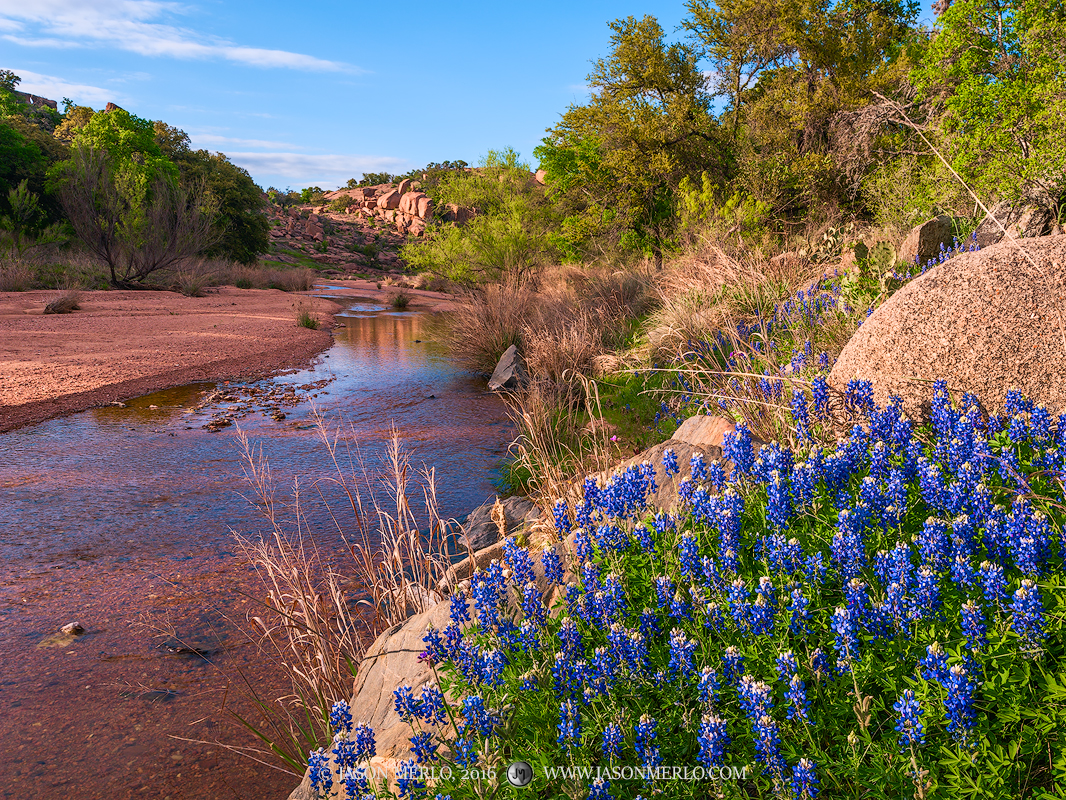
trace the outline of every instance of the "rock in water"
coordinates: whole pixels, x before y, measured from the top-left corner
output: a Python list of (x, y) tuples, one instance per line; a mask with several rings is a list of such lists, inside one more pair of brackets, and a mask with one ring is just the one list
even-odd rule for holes
[(1055, 413), (1066, 409), (1066, 282), (1066, 235), (1019, 241), (1027, 256), (1013, 242), (1005, 241), (977, 252), (961, 254), (906, 284), (863, 323), (841, 353), (828, 379), (839, 390), (854, 378), (872, 381), (875, 400), (884, 405), (892, 394), (902, 397), (907, 414), (920, 419), (928, 415), (933, 380), (943, 379), (956, 397), (966, 390), (975, 394), (990, 412), (1001, 410), (1008, 390), (1014, 388)]
[(511, 345), (502, 355), (489, 381), (488, 386), (491, 391), (512, 390), (520, 388), (525, 382), (526, 376), (522, 361), (515, 345)]

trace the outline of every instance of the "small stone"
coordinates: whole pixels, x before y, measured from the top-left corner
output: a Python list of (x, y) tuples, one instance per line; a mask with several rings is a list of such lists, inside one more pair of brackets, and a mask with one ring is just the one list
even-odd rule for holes
[(77, 622), (73, 622), (65, 625), (61, 628), (61, 632), (68, 635), (80, 635), (84, 633), (84, 628)]

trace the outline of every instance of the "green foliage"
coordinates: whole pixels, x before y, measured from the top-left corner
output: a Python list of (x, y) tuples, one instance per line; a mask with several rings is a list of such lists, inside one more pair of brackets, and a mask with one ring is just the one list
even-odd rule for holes
[(225, 258), (245, 264), (254, 264), (259, 255), (269, 250), (269, 224), (263, 212), (262, 190), (252, 179), (248, 172), (229, 161), (224, 154), (202, 150), (191, 150), (186, 132), (157, 121), (154, 125), (154, 136), (163, 154), (175, 164), (179, 172), (181, 182), (185, 187), (203, 186), (206, 199), (215, 209), (215, 231), (218, 241), (206, 252), (208, 256)]
[(719, 179), (724, 176), (722, 137), (709, 111), (710, 98), (704, 88), (705, 80), (691, 49), (684, 44), (667, 44), (663, 30), (654, 17), (647, 16), (640, 20), (630, 17), (612, 22), (611, 54), (597, 61), (587, 80), (593, 95), (587, 105), (571, 106), (534, 153), (547, 174), (552, 191), (569, 195), (576, 210), (602, 220), (606, 207), (616, 212), (611, 221), (620, 242), (644, 249), (659, 262), (674, 228), (674, 193), (681, 178), (709, 171)]
[(306, 204), (309, 203), (316, 204), (324, 202), (324, 190), (319, 187), (315, 186), (313, 187), (307, 187), (300, 191), (300, 198), (302, 202)]
[(727, 235), (741, 237), (764, 226), (769, 220), (771, 209), (769, 204), (753, 198), (742, 191), (734, 191), (722, 202), (719, 198), (719, 190), (705, 171), (701, 177), (701, 184), (698, 188), (687, 175), (680, 183), (678, 193), (678, 208), (682, 227), (689, 229), (708, 227), (718, 229)]
[(21, 260), (26, 252), (31, 249), (61, 242), (65, 239), (60, 222), (48, 224), (45, 211), (40, 204), (38, 195), (28, 189), (28, 180), (22, 180), (18, 186), (10, 190), (7, 195), (7, 205), (10, 210), (9, 214), (0, 216), (0, 229), (6, 234), (0, 242), (8, 247), (16, 259)]
[(17, 94), (17, 87), (21, 80), (19, 76), (8, 70), (0, 70), (0, 118), (18, 118), (39, 129), (51, 133), (60, 122), (61, 118), (60, 114), (50, 107), (45, 105), (33, 106)]
[(1036, 0), (956, 0), (939, 19), (939, 31), (930, 40), (912, 78), (925, 97), (942, 100), (945, 113), (939, 122), (948, 140), (950, 158), (956, 170), (980, 192), (1016, 197), (1033, 187), (1054, 200), (1066, 189), (1066, 142), (1061, 135), (1066, 119), (1066, 11), (1061, 4)]
[(476, 216), (464, 225), (436, 224), (426, 238), (405, 243), (400, 253), (411, 270), (431, 272), (460, 285), (471, 286), (489, 281), (504, 280), (521, 284), (557, 255), (554, 233), (559, 221), (542, 187), (531, 180), (529, 168), (511, 148), (490, 151), (475, 170), (458, 169), (439, 174), (437, 181), (426, 189), (438, 210), (452, 203), (476, 211)]
[[(398, 177), (386, 172), (371, 172), (369, 173), (364, 173), (358, 181), (353, 178), (348, 180), (346, 184), (347, 188), (352, 188), (372, 186), (383, 184), (392, 184)], [(304, 202), (310, 202), (309, 198), (304, 200)], [(315, 187), (318, 192), (323, 191)]]

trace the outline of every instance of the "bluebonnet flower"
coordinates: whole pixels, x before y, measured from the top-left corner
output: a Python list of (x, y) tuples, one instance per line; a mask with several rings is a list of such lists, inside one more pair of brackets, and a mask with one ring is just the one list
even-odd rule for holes
[(786, 651), (779, 654), (775, 661), (775, 666), (779, 679), (783, 680), (787, 680), (790, 675), (795, 674), (798, 670), (798, 665), (793, 651)]
[(714, 602), (709, 602), (704, 607), (704, 627), (714, 631), (720, 632), (724, 627), (724, 621), (719, 604)]
[(726, 434), (723, 446), (723, 456), (733, 463), (738, 474), (743, 475), (750, 474), (755, 459), (750, 432), (744, 424), (738, 424), (735, 431)]
[(687, 532), (680, 537), (678, 550), (681, 574), (684, 579), (690, 581), (696, 581), (700, 570), (700, 564), (698, 546), (695, 537)]
[(871, 382), (858, 379), (852, 379), (845, 386), (845, 404), (851, 410), (869, 414), (875, 407)]
[(812, 391), (812, 399), (815, 413), (819, 419), (827, 419), (829, 400), (829, 392), (828, 385), (824, 377), (819, 376), (814, 378), (811, 385)]
[(519, 677), (519, 688), (523, 691), (536, 691), (539, 687), (536, 677), (536, 673), (531, 670), (521, 674)]
[(792, 786), (794, 797), (798, 800), (813, 800), (818, 797), (820, 783), (817, 777), (815, 765), (811, 760), (802, 757), (793, 771)]
[(565, 539), (569, 534), (572, 528), (568, 503), (565, 499), (561, 498), (555, 502), (553, 509), (553, 517), (556, 530), (560, 539)]
[(397, 781), (398, 797), (404, 797), (413, 796), (426, 788), (426, 784), (422, 778), (422, 773), (415, 759), (400, 763), (396, 773)]
[(755, 744), (757, 760), (766, 765), (769, 771), (779, 774), (783, 773), (786, 764), (781, 751), (781, 743), (780, 734), (777, 724), (768, 714), (764, 714), (755, 722), (754, 729), (756, 740)]
[(911, 689), (907, 689), (893, 706), (897, 714), (895, 729), (899, 734), (901, 753), (914, 745), (919, 746), (925, 745), (925, 738), (924, 727), (920, 719), (924, 712)]
[(947, 729), (960, 744), (966, 744), (971, 733), (976, 714), (973, 704), (976, 685), (969, 677), (967, 670), (959, 663), (948, 669), (944, 685), (947, 691), (945, 702), (945, 710), (948, 721)]
[(486, 650), (481, 653), (478, 676), (480, 681), (490, 686), (499, 686), (502, 681), (502, 673), (507, 661), (503, 651), (497, 648)]
[(744, 580), (738, 577), (730, 584), (728, 595), (728, 601), (730, 613), (738, 627), (742, 629), (746, 627), (750, 609), (749, 594)]
[(475, 738), (463, 732), (452, 744), (454, 761), (460, 766), (465, 767), (473, 766), (477, 761), (477, 751)]
[(821, 648), (817, 648), (811, 653), (810, 660), (811, 672), (815, 678), (820, 680), (823, 677), (832, 677), (829, 670), (829, 661), (828, 656)]
[(701, 703), (708, 707), (713, 707), (717, 704), (718, 696), (720, 689), (720, 679), (717, 671), (710, 667), (703, 667), (701, 671), (698, 686), (698, 692)]
[(352, 726), (352, 717), (350, 708), (348, 703), (342, 700), (334, 703), (329, 714), (329, 721), (331, 729), (335, 732), (350, 733)]
[(420, 732), (411, 737), (411, 750), (415, 755), (418, 764), (426, 764), (437, 759), (437, 753), (438, 745), (432, 743), (432, 734), (429, 732)]
[(1044, 609), (1038, 586), (1031, 580), (1023, 579), (1019, 588), (1014, 594), (1011, 606), (1012, 618), (1011, 627), (1020, 638), (1027, 649), (1034, 649), (1040, 646), (1045, 636), (1044, 625)]
[(541, 561), (544, 568), (546, 580), (553, 585), (561, 585), (563, 577), (563, 569), (561, 560), (554, 548), (544, 548), (541, 557)]
[(939, 615), (941, 610), (941, 602), (939, 578), (926, 564), (918, 569), (914, 602), (911, 612), (912, 618), (916, 620), (932, 618)]
[(668, 448), (663, 451), (662, 460), (665, 474), (668, 476), (679, 474), (680, 470), (678, 463), (676, 454), (672, 448)]
[(623, 732), (621, 727), (617, 724), (612, 722), (607, 725), (602, 732), (602, 750), (604, 758), (608, 760), (620, 758), (621, 754), (621, 746), (623, 742)]
[(793, 513), (791, 498), (787, 485), (777, 469), (770, 472), (770, 480), (767, 486), (767, 499), (766, 512), (767, 520), (778, 530), (785, 530)]
[(951, 565), (951, 577), (954, 583), (961, 588), (968, 588), (973, 587), (976, 583), (976, 573), (970, 560), (965, 553), (960, 552), (955, 555)]
[(949, 562), (950, 543), (947, 524), (942, 520), (934, 518), (928, 518), (916, 539), (921, 561), (929, 565), (933, 570), (940, 571), (946, 568)]
[(961, 607), (961, 628), (968, 647), (972, 650), (979, 650), (983, 648), (987, 641), (985, 621), (980, 607), (973, 600), (969, 600)]
[(790, 631), (795, 635), (806, 635), (810, 630), (808, 622), (810, 618), (809, 601), (800, 588), (794, 588), (791, 593), (791, 603), (789, 607), (790, 620), (789, 625)]
[(786, 692), (786, 697), (790, 704), (787, 713), (787, 719), (800, 718), (810, 723), (809, 713), (810, 705), (806, 693), (805, 685), (797, 673), (793, 673), (789, 680)]
[(707, 480), (707, 466), (703, 454), (697, 451), (692, 454), (690, 460), (691, 476), (691, 480), (695, 483), (699, 484)]
[(449, 599), (450, 606), (449, 611), (451, 621), (457, 625), (461, 625), (464, 622), (469, 622), (471, 618), (469, 612), (467, 597), (464, 591), (460, 590), (456, 590), (452, 594)]
[(700, 561), (701, 565), (701, 570), (705, 585), (714, 590), (720, 590), (724, 584), (719, 573), (717, 566), (713, 559), (708, 556), (702, 556)]
[(800, 508), (808, 506), (815, 496), (815, 486), (817, 479), (815, 472), (814, 465), (807, 461), (797, 463), (793, 466), (790, 483), (790, 487), (794, 506)]
[(852, 617), (847, 608), (838, 607), (832, 617), (831, 626), (835, 636), (834, 641), (834, 647), (837, 652), (837, 672), (843, 674), (850, 671), (850, 663), (858, 658), (857, 622)]
[(799, 391), (792, 391), (790, 405), (795, 429), (801, 443), (805, 442), (810, 440), (810, 417), (807, 400), (805, 394)]
[(935, 641), (927, 647), (926, 654), (919, 662), (919, 672), (925, 680), (943, 683), (947, 672), (947, 656), (940, 644)]
[(565, 700), (560, 705), (560, 722), (557, 728), (559, 733), (557, 739), (558, 744), (569, 749), (580, 743), (581, 729), (581, 717), (579, 708), (573, 701)]
[(316, 792), (327, 793), (333, 788), (333, 773), (329, 763), (329, 757), (320, 747), (319, 749), (311, 751), (308, 758), (309, 776), (312, 790)]
[(423, 686), (419, 700), (420, 718), (429, 723), (442, 723), (445, 719), (444, 696), (438, 688), (427, 684)]
[(358, 761), (355, 742), (348, 738), (342, 733), (334, 734), (332, 753), (335, 759), (339, 774), (343, 776), (347, 771), (354, 767)]
[(725, 485), (726, 479), (724, 469), (720, 461), (714, 460), (707, 467), (707, 481), (714, 491), (721, 491)]
[(986, 560), (981, 563), (978, 572), (985, 602), (990, 609), (1001, 608), (1005, 599), (1007, 585), (1003, 567), (999, 564), (993, 563)]
[(643, 714), (635, 727), (635, 747), (643, 767), (654, 768), (661, 762), (660, 749), (655, 743), (657, 734), (657, 721), (647, 714)]
[(751, 611), (750, 622), (751, 630), (754, 635), (773, 635), (775, 607), (768, 601), (766, 596), (760, 593), (751, 605)]
[(482, 737), (487, 737), (491, 735), (497, 722), (493, 715), (489, 713), (485, 706), (483, 698), (479, 695), (470, 695), (463, 699), (463, 713), (467, 726), (475, 728)]
[(420, 715), (420, 701), (414, 697), (410, 685), (399, 686), (394, 692), (394, 707), (396, 712), (403, 721), (410, 721), (412, 718)]
[(612, 800), (613, 796), (610, 793), (610, 784), (609, 780), (602, 778), (597, 778), (589, 785), (589, 792), (587, 796), (587, 800)]
[(670, 653), (668, 669), (673, 677), (679, 675), (684, 680), (691, 676), (695, 671), (693, 664), (693, 656), (697, 646), (697, 642), (687, 638), (684, 631), (675, 627), (671, 632), (669, 637)]
[(744, 672), (744, 657), (735, 646), (730, 645), (724, 652), (723, 657), (723, 670), (727, 682), (732, 683), (739, 681)]
[(702, 717), (697, 740), (699, 747), (698, 762), (706, 768), (717, 767), (722, 767), (730, 741), (728, 733), (726, 720), (716, 714), (709, 714)]

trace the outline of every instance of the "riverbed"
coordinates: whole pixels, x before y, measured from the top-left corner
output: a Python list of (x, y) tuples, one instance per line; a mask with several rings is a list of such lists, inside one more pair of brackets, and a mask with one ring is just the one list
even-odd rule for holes
[[(0, 796), (23, 798), (284, 798), (295, 782), (292, 776), (256, 762), (233, 749), (257, 745), (230, 712), (252, 713), (251, 693), (270, 701), (291, 691), (286, 672), (269, 651), (259, 649), (248, 620), (264, 595), (258, 576), (241, 555), (232, 532), (254, 537), (269, 528), (252, 502), (238, 438), (241, 432), (265, 455), (282, 501), (296, 481), (304, 498), (305, 534), (322, 553), (343, 547), (342, 535), (355, 521), (344, 514), (332, 464), (322, 443), (317, 415), (370, 482), (362, 491), (388, 494), (380, 480), (387, 442), (395, 429), (415, 466), (433, 467), (441, 515), (458, 518), (494, 495), (493, 477), (514, 433), (502, 402), (485, 391), (484, 381), (462, 372), (447, 358), (429, 314), (393, 311), (373, 302), (348, 299), (334, 332), (335, 343), (312, 367), (247, 386), (194, 385), (148, 395), (121, 406), (99, 408), (0, 435), (0, 646)], [(87, 632), (67, 647), (37, 646), (64, 624), (77, 621)], [(323, 504), (328, 501), (339, 515), (340, 532)], [(210, 425), (221, 417), (232, 423), (215, 430)], [(254, 398), (290, 398), (285, 404)]]

